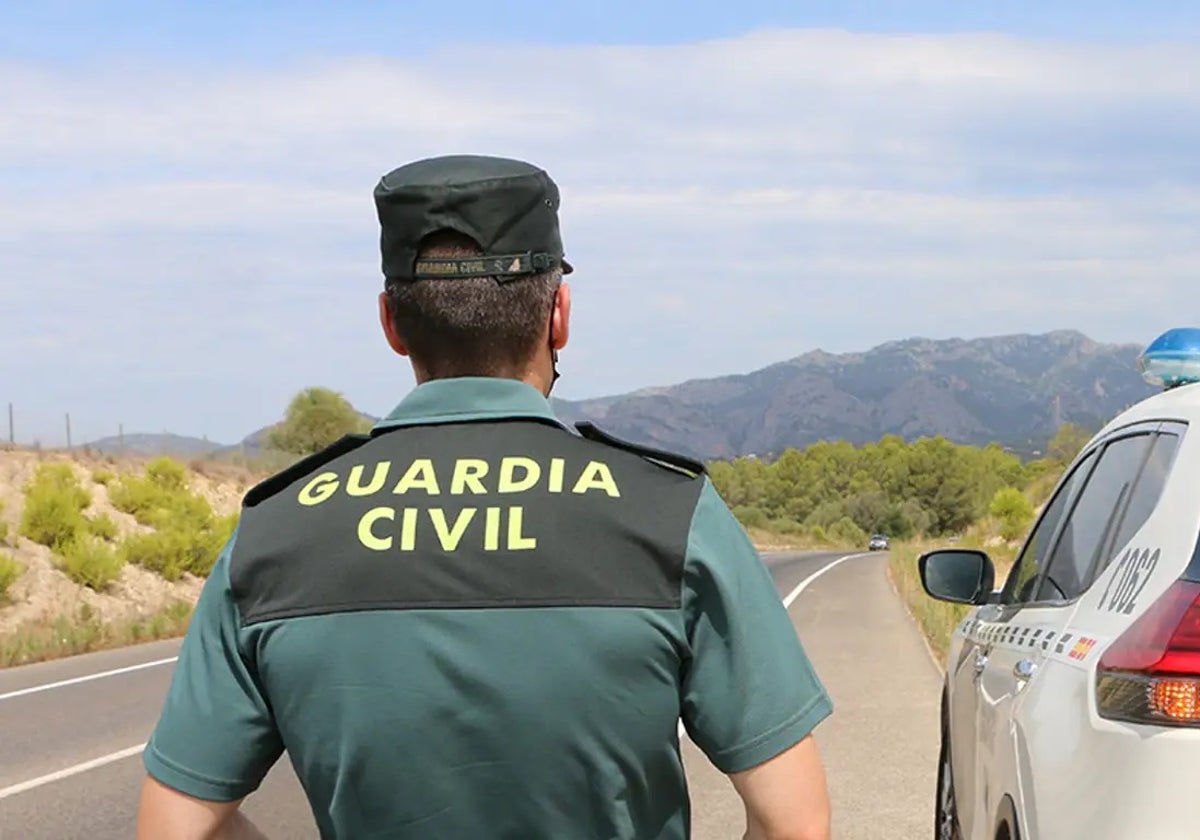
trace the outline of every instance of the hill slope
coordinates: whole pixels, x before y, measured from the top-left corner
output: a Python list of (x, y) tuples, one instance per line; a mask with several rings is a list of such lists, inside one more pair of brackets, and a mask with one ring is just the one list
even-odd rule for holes
[[(907, 439), (935, 435), (970, 444), (1001, 443), (1024, 455), (1039, 450), (1064, 421), (1094, 429), (1130, 404), (1152, 393), (1134, 366), (1141, 346), (1101, 344), (1075, 331), (1058, 331), (1040, 335), (1021, 334), (973, 339), (935, 340), (916, 338), (886, 343), (861, 353), (831, 354), (818, 350), (749, 373), (688, 381), (680, 384), (584, 401), (554, 400), (555, 409), (565, 422), (592, 419), (612, 434), (707, 459), (754, 455), (767, 457), (821, 440), (843, 439), (862, 444), (892, 433)], [(226, 457), (242, 453), (255, 458), (263, 453), (265, 427), (230, 447), (175, 435), (125, 435), (125, 454)], [(115, 454), (119, 441), (109, 438), (89, 444), (94, 449)]]
[(981, 444), (997, 441), (1023, 453), (1038, 450), (1064, 421), (1095, 429), (1120, 410), (1153, 392), (1135, 369), (1140, 346), (1100, 344), (1073, 330), (1039, 335), (1013, 335), (964, 340), (911, 339), (883, 344), (866, 352), (837, 355), (816, 351), (746, 374), (694, 380), (679, 385), (578, 402), (556, 401), (556, 409), (565, 421), (591, 419), (613, 434), (707, 458), (723, 458), (752, 454), (767, 456), (824, 439), (844, 439), (860, 444), (894, 433), (907, 439), (938, 434), (962, 443)]
[(220, 444), (199, 438), (168, 433), (136, 433), (122, 436), (112, 436), (99, 439), (86, 444), (87, 448), (106, 455), (134, 457), (167, 454), (182, 458), (200, 457), (212, 454), (221, 448)]

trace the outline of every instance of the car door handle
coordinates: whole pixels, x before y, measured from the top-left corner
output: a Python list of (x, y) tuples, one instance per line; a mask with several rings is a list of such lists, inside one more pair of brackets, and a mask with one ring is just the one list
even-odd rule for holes
[(1036, 664), (1033, 660), (1027, 659), (1021, 659), (1014, 665), (1013, 674), (1018, 680), (1027, 681), (1032, 677), (1037, 668)]
[(985, 669), (989, 658), (983, 653), (977, 651), (974, 660), (973, 666), (975, 676), (977, 677), (981, 675)]

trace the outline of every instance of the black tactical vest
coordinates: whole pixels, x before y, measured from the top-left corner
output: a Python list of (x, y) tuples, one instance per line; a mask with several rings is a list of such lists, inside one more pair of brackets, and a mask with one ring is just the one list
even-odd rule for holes
[(682, 570), (692, 516), (703, 485), (704, 465), (691, 459), (618, 441), (589, 424), (579, 424), (580, 437), (552, 422), (523, 418), (504, 421), (472, 421), (378, 429), (370, 435), (349, 436), (253, 488), (245, 497), (231, 562), (231, 585), (245, 625), (296, 617), (369, 610), (602, 606), (671, 609), (680, 607)]

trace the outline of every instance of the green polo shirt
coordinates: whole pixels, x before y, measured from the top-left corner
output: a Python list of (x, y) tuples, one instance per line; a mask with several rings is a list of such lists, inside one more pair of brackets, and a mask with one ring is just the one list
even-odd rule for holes
[(831, 710), (831, 703), (803, 650), (766, 567), (708, 479), (577, 435), (558, 423), (547, 400), (531, 386), (510, 380), (465, 378), (420, 384), (364, 439), (308, 460), (248, 495), (237, 530), (207, 580), (188, 630), (159, 722), (143, 755), (151, 776), (201, 800), (231, 801), (252, 793), (285, 750), (307, 794), (323, 838), (686, 838), (690, 832), (689, 801), (677, 735), (678, 721), (718, 769), (730, 774), (758, 765), (803, 739)]

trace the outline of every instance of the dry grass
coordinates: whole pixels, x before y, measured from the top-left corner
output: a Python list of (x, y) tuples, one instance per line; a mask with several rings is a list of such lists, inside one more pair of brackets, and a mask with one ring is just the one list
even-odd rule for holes
[[(951, 547), (951, 543), (922, 541), (894, 545), (890, 553), (888, 563), (889, 574), (898, 592), (926, 638), (939, 663), (944, 662), (952, 633), (969, 611), (967, 606), (937, 601), (926, 594), (921, 584), (916, 561), (922, 553), (937, 548)], [(986, 545), (987, 540), (965, 539), (954, 543), (953, 547), (981, 548), (989, 553), (996, 568), (996, 588), (1002, 586), (1012, 565), (1016, 548), (1012, 545), (998, 544)]]
[(824, 541), (817, 540), (809, 534), (788, 534), (757, 527), (746, 528), (751, 541), (759, 551), (809, 551), (851, 549), (855, 547), (828, 540)]
[(25, 625), (15, 632), (0, 638), (0, 667), (20, 665), (157, 640), (182, 636), (186, 631), (193, 609), (191, 604), (179, 601), (139, 619), (116, 622), (105, 622), (84, 607), (74, 616), (61, 615), (54, 619)]

